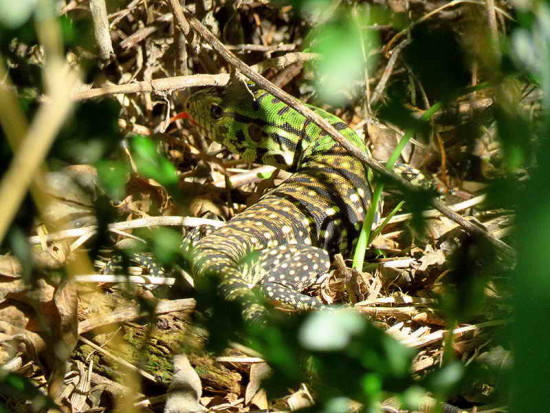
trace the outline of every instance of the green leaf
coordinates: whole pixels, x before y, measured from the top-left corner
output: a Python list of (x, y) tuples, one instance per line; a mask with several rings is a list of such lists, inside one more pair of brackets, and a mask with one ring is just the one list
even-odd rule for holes
[(426, 395), (426, 391), (419, 386), (411, 386), (402, 393), (402, 398), (403, 402), (408, 409), (413, 410), (420, 410), (424, 399)]
[(462, 365), (459, 361), (452, 361), (430, 375), (427, 379), (427, 386), (434, 394), (443, 396), (452, 394), (452, 392), (458, 385), (464, 374), (464, 369)]
[(350, 411), (351, 403), (350, 399), (343, 397), (336, 397), (327, 401), (323, 409), (322, 408), (322, 413), (346, 413)]
[(8, 0), (0, 0), (0, 23), (6, 27), (11, 28), (16, 28), (24, 24), (29, 19), (36, 8), (37, 0), (20, 0), (16, 1)]
[(178, 183), (178, 178), (175, 166), (162, 156), (160, 155), (154, 142), (147, 138), (142, 136), (136, 136), (131, 142), (134, 156), (134, 160), (139, 172), (144, 176), (155, 180), (165, 186), (172, 186)]
[(348, 345), (352, 338), (363, 330), (366, 324), (361, 315), (354, 311), (343, 309), (342, 310), (320, 311), (311, 314), (304, 323), (298, 333), (299, 340), (303, 347), (310, 350), (319, 351), (335, 351), (342, 350)]
[(32, 401), (32, 406), (34, 411), (38, 411), (42, 409), (54, 408), (59, 409), (50, 398), (46, 396), (26, 378), (10, 372), (0, 369), (0, 395), (13, 400)]
[(115, 161), (110, 161), (104, 160), (97, 163), (96, 166), (98, 173), (101, 186), (109, 198), (120, 202), (125, 196), (125, 186), (128, 180), (130, 171), (126, 163)]
[(154, 254), (162, 264), (167, 264), (173, 262), (180, 253), (180, 245), (182, 240), (182, 236), (179, 232), (169, 228), (161, 228), (163, 227), (157, 229), (152, 233), (153, 249)]
[(373, 31), (361, 29), (367, 25), (372, 24), (370, 17), (369, 8), (362, 8), (354, 16), (349, 9), (343, 9), (334, 15), (332, 20), (322, 25), (310, 34), (311, 50), (322, 55), (316, 64), (318, 75), (316, 79), (317, 92), (322, 100), (332, 104), (342, 104), (348, 100), (347, 95), (357, 86), (357, 82), (363, 79), (367, 66), (374, 63), (372, 59), (367, 60), (371, 50), (378, 46), (378, 35)]

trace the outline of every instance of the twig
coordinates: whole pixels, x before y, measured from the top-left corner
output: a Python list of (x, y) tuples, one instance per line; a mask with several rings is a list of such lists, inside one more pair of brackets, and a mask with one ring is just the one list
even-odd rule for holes
[(265, 360), (261, 358), (255, 357), (245, 357), (225, 356), (220, 356), (215, 358), (216, 362), (229, 363), (239, 363), (248, 364), (265, 363)]
[(408, 39), (406, 39), (393, 49), (392, 54), (386, 66), (378, 84), (375, 89), (373, 93), (372, 98), (370, 102), (371, 105), (377, 102), (379, 99), (392, 72), (398, 57), (404, 48), (412, 42)]
[[(256, 182), (261, 180), (262, 178), (259, 177), (260, 174), (270, 174), (277, 169), (276, 168), (268, 165), (263, 165), (263, 166), (229, 177), (232, 189), (238, 187), (251, 183)], [(226, 181), (225, 177), (213, 181), (212, 185), (218, 187), (223, 187)]]
[(118, 121), (118, 125), (120, 129), (129, 131), (134, 133), (143, 135), (148, 136), (153, 135), (154, 131), (151, 129), (145, 126), (137, 124), (132, 123), (124, 119), (119, 119)]
[(171, 90), (176, 90), (184, 88), (202, 86), (225, 86), (229, 80), (229, 74), (220, 74), (218, 75), (204, 75), (182, 76), (172, 77), (119, 85), (108, 85), (101, 87), (77, 92), (72, 95), (73, 100), (83, 100), (106, 95), (117, 94), (123, 94), (149, 92), (155, 92)]
[(145, 285), (160, 285), (171, 286), (175, 284), (175, 278), (142, 275), (143, 276), (129, 275), (94, 274), (75, 275), (75, 281), (81, 283), (127, 283)]
[[(381, 164), (368, 156), (341, 135), (328, 120), (315, 113), (303, 103), (274, 85), (239, 59), (231, 52), (195, 18), (189, 15), (184, 17), (182, 9), (177, 0), (169, 0), (173, 10), (179, 28), (186, 34), (185, 28), (190, 26), (225, 60), (258, 85), (297, 111), (326, 132), (349, 152), (362, 161), (380, 175), (394, 182), (398, 182), (403, 187), (412, 192), (418, 191), (412, 184), (388, 170)], [(432, 205), (443, 214), (460, 225), (468, 232), (485, 238), (510, 260), (515, 258), (515, 251), (505, 243), (493, 237), (483, 229), (475, 225), (450, 209), (440, 201), (432, 198)]]
[[(485, 201), (486, 197), (485, 195), (480, 195), (471, 199), (449, 206), (449, 208), (456, 212), (464, 210), (475, 206), (480, 204)], [(412, 218), (412, 214), (410, 213), (403, 214), (397, 215), (390, 219), (389, 224), (391, 224), (405, 221)], [(422, 217), (427, 218), (434, 218), (441, 215), (441, 212), (434, 210), (423, 211)]]
[(124, 49), (129, 49), (135, 47), (139, 43), (146, 39), (149, 36), (157, 31), (158, 31), (159, 27), (155, 26), (147, 26), (140, 29), (133, 33), (124, 40), (120, 42), (120, 46)]
[[(157, 226), (182, 226), (195, 227), (203, 225), (211, 225), (217, 227), (224, 225), (223, 221), (212, 220), (203, 218), (172, 216), (159, 216), (155, 217), (150, 217), (110, 224), (107, 228), (111, 231), (120, 230), (125, 230), (139, 228)], [(42, 242), (58, 241), (69, 238), (74, 238), (95, 233), (97, 229), (96, 225), (87, 227), (64, 230), (42, 236), (33, 236), (28, 239), (31, 244), (39, 244)]]
[(302, 63), (309, 61), (314, 60), (319, 58), (319, 54), (314, 53), (294, 52), (296, 53), (289, 53), (285, 55), (278, 57), (265, 60), (250, 67), (253, 70), (259, 73), (263, 72), (269, 68), (275, 68), (280, 69), (289, 66), (293, 64)]
[(228, 45), (229, 50), (242, 51), (250, 51), (267, 52), (290, 51), (295, 50), (297, 46), (294, 44), (285, 44), (271, 45), (265, 46), (267, 45), (249, 44), (242, 44), (238, 45)]
[(356, 304), (353, 308), (360, 313), (368, 316), (372, 319), (379, 319), (389, 317), (401, 320), (409, 320), (421, 314), (426, 311), (413, 306), (389, 307), (384, 307), (361, 305)]
[(490, 46), (492, 50), (493, 54), (492, 58), (500, 59), (500, 54), (499, 35), (496, 14), (496, 8), (494, 0), (486, 0), (487, 6), (487, 14), (490, 38)]
[[(118, 94), (145, 93), (168, 91), (172, 91), (191, 87), (214, 86), (225, 86), (231, 77), (227, 74), (220, 74), (214, 75), (198, 74), (200, 75), (181, 76), (171, 77), (118, 85), (107, 85), (97, 88), (79, 91), (73, 94), (72, 100), (83, 100), (107, 95)], [(267, 59), (251, 67), (251, 68), (261, 73), (268, 68), (282, 68), (297, 63), (301, 63), (315, 59), (319, 56), (314, 53), (305, 53), (297, 52), (271, 59)]]
[[(450, 332), (446, 330), (440, 330), (419, 338), (402, 340), (400, 343), (408, 347), (424, 347), (435, 343), (444, 339), (447, 334)], [(477, 324), (453, 329), (450, 333), (456, 338), (460, 337), (470, 332), (476, 332), (484, 328), (502, 326), (506, 324), (506, 321), (498, 320), (493, 320)]]
[(108, 22), (106, 6), (104, 0), (90, 0), (90, 11), (92, 15), (94, 30), (94, 34), (99, 50), (100, 58), (105, 61), (110, 60), (114, 53), (109, 30), (109, 22)]

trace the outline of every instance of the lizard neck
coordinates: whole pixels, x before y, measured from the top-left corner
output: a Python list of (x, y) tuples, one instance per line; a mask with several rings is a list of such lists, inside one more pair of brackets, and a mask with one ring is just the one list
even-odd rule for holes
[[(306, 119), (304, 126), (303, 138), (295, 156), (297, 158), (296, 169), (298, 170), (304, 167), (320, 166), (330, 163), (336, 168), (340, 167), (345, 168), (347, 164), (341, 165), (338, 163), (342, 156), (348, 154), (347, 150), (335, 141), (330, 135), (315, 124)], [(339, 118), (319, 108), (312, 107), (312, 109), (326, 119), (351, 143), (363, 151), (368, 151), (362, 140), (355, 131)]]

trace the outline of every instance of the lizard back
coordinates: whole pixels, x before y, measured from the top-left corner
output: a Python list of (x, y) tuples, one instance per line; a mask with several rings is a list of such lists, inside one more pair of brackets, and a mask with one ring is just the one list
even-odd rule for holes
[[(316, 125), (287, 105), (265, 91), (249, 84), (237, 83), (224, 88), (206, 88), (189, 98), (186, 109), (194, 122), (209, 138), (222, 144), (248, 162), (260, 162), (293, 172), (292, 176), (262, 197), (258, 202), (233, 218), (223, 227), (198, 242), (195, 248), (194, 272), (197, 277), (207, 274), (219, 276), (222, 293), (229, 299), (240, 299), (256, 310), (250, 289), (257, 282), (269, 298), (303, 309), (318, 308), (321, 302), (300, 292), (312, 283), (318, 275), (329, 270), (329, 254), (349, 252), (364, 220), (371, 196), (371, 190), (364, 166)], [(362, 149), (367, 150), (358, 135), (341, 119), (321, 109), (312, 107), (318, 113), (327, 119), (348, 139)]]

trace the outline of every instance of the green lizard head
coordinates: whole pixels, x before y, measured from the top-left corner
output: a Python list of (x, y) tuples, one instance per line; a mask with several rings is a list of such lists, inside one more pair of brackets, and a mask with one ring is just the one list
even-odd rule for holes
[(192, 95), (187, 101), (186, 110), (192, 120), (207, 137), (223, 145), (234, 153), (238, 153), (247, 162), (258, 162), (289, 170), (295, 169), (298, 165), (302, 146), (301, 139), (303, 134), (301, 129), (304, 122), (300, 120), (301, 115), (291, 108), (263, 90), (257, 88), (250, 84), (246, 85), (240, 82), (234, 82), (225, 88), (210, 88), (204, 89)]

